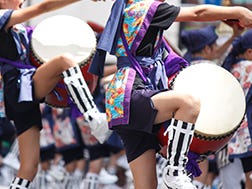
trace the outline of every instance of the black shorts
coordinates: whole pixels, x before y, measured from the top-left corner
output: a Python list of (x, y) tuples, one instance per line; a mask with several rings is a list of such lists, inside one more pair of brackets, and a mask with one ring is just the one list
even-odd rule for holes
[[(122, 129), (124, 126), (126, 129), (133, 130), (143, 131), (145, 132), (152, 133), (153, 125), (157, 112), (158, 111), (154, 108), (153, 103), (151, 99), (152, 96), (162, 91), (157, 90), (147, 90), (144, 89), (140, 90), (133, 90), (131, 95), (130, 108), (130, 113), (129, 124), (125, 125), (122, 125)], [(116, 128), (119, 126), (113, 126)]]
[(45, 162), (51, 160), (53, 160), (55, 156), (56, 149), (55, 145), (51, 145), (45, 148), (40, 148), (40, 160), (41, 162)]
[(88, 146), (87, 145), (87, 149), (89, 154), (89, 159), (90, 161), (95, 160), (100, 158), (109, 157), (110, 157), (111, 154), (115, 154), (120, 152), (123, 149), (120, 147), (116, 146), (105, 143), (101, 144), (99, 143), (94, 145)]
[(76, 147), (72, 147), (65, 150), (63, 150), (59, 153), (61, 154), (65, 164), (66, 166), (69, 162), (70, 163), (74, 161), (80, 160), (84, 158), (83, 152), (83, 148), (80, 146), (74, 146)]
[(209, 170), (208, 171), (217, 175), (219, 174), (219, 169), (218, 168), (216, 159), (212, 159), (210, 160), (209, 161)]
[(16, 131), (14, 126), (10, 121), (9, 119), (5, 118), (0, 118), (0, 139), (3, 140), (14, 140), (14, 139), (16, 135)]
[(156, 135), (140, 131), (128, 130), (120, 129), (116, 130), (118, 129), (115, 130), (121, 138), (123, 142), (128, 162), (130, 162), (132, 161), (141, 155), (148, 150), (153, 149), (157, 152), (160, 150), (160, 147), (158, 139)]
[(248, 157), (245, 157), (241, 158), (240, 157), (242, 165), (244, 172), (245, 173), (252, 171), (252, 156)]
[(14, 69), (4, 74), (4, 100), (5, 104), (6, 114), (9, 119), (14, 121), (14, 124), (16, 128), (17, 134), (18, 135), (22, 134), (25, 131), (33, 126), (37, 126), (41, 131), (42, 127), (41, 112), (40, 113), (39, 101), (34, 101), (18, 102), (19, 92), (19, 87), (18, 83), (19, 75), (19, 71), (15, 69)]
[(130, 162), (138, 157), (146, 151), (152, 149), (159, 151), (160, 147), (155, 131), (161, 125), (154, 125), (154, 121), (157, 115), (157, 111), (154, 107), (151, 98), (154, 95), (164, 91), (157, 90), (153, 90), (143, 89), (141, 90), (133, 90), (131, 97), (130, 108), (130, 115), (129, 124), (125, 125), (121, 125), (115, 126), (113, 128), (121, 138), (123, 142), (128, 162)]

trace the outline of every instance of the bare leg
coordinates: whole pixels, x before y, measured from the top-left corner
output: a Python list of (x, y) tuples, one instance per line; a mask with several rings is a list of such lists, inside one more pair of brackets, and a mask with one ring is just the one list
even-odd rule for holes
[(212, 187), (214, 179), (219, 175), (215, 175), (217, 174), (213, 172), (209, 172), (207, 175), (207, 177), (205, 187)]
[(40, 133), (38, 128), (34, 126), (26, 131), (18, 137), (19, 146), (20, 154), (20, 168), (17, 174), (18, 177), (26, 179), (32, 181), (34, 178), (37, 172), (38, 168), (40, 151), (40, 147), (39, 143)]
[[(11, 188), (20, 188), (20, 186), (28, 188), (29, 182), (33, 180), (37, 173), (40, 153), (40, 146), (39, 142), (40, 138), (40, 132), (37, 126), (33, 126), (18, 137), (20, 153), (20, 167), (17, 176), (11, 185)], [(56, 84), (60, 81), (62, 72), (70, 67), (76, 64), (66, 55), (62, 56), (59, 56), (48, 62), (41, 65), (37, 70), (33, 77), (34, 85), (35, 96), (37, 99), (41, 99), (45, 97), (48, 93), (52, 91)]]
[(130, 161), (130, 166), (133, 176), (135, 189), (156, 189), (157, 187), (156, 167), (156, 154), (155, 150), (148, 150), (140, 156), (131, 162)]
[(103, 158), (98, 158), (100, 159), (92, 160), (90, 163), (88, 172), (92, 173), (99, 174), (99, 173), (101, 170), (103, 166)]
[(85, 168), (86, 164), (86, 160), (84, 158), (80, 160), (77, 160), (76, 164), (76, 168), (73, 174), (74, 180), (75, 178), (75, 184), (78, 186), (72, 188), (83, 188), (80, 185), (82, 180), (84, 176)]
[(62, 78), (62, 72), (70, 68), (71, 67), (76, 66), (76, 63), (71, 60), (70, 57), (66, 56), (59, 56), (41, 65), (37, 70), (33, 77), (35, 90), (35, 94), (38, 99), (40, 99), (44, 98), (47, 94), (53, 90), (56, 85)]
[(50, 160), (45, 161), (40, 163), (41, 169), (41, 170), (46, 171), (48, 171), (50, 168)]
[(155, 121), (155, 123), (160, 123), (170, 119), (174, 116), (175, 119), (185, 121), (183, 122), (195, 123), (199, 112), (200, 106), (199, 100), (198, 100), (194, 98), (189, 95), (178, 93), (174, 91), (166, 91), (153, 96), (152, 99), (154, 106), (158, 111)]
[(252, 189), (252, 178), (251, 180), (250, 176), (252, 173), (252, 171), (245, 173), (246, 180), (245, 185), (245, 189)]
[(83, 157), (83, 159), (77, 161), (76, 166), (76, 171), (78, 171), (82, 172), (83, 175), (85, 168), (86, 165), (87, 167), (86, 162), (86, 161)]
[(70, 173), (73, 173), (76, 167), (76, 161), (75, 160), (71, 162), (69, 162), (69, 163), (65, 165), (65, 170)]
[(208, 164), (209, 165), (208, 159), (205, 159), (205, 160), (201, 162), (198, 164), (200, 169), (201, 169), (202, 173), (200, 176), (194, 178), (193, 182), (196, 187), (197, 185), (197, 188), (203, 188), (203, 187), (206, 183), (208, 175), (208, 166), (209, 168)]

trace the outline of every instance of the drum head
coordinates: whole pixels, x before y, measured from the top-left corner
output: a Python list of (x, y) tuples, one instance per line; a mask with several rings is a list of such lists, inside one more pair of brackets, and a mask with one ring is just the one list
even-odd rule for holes
[[(66, 53), (71, 55), (72, 57), (79, 65), (85, 80), (92, 93), (96, 86), (97, 82), (94, 75), (88, 72), (89, 65), (94, 54), (96, 46), (96, 38), (95, 33), (91, 27), (84, 21), (76, 17), (71, 16), (67, 15), (57, 15), (45, 19), (36, 26), (32, 34), (31, 39), (31, 48), (30, 57), (31, 63), (37, 67), (57, 56), (61, 55)], [(69, 106), (70, 99), (63, 81), (62, 79), (53, 90), (45, 98), (45, 102), (50, 106), (63, 108)]]
[(174, 91), (181, 92), (189, 94), (200, 99), (201, 103), (201, 107), (199, 115), (197, 120), (195, 124), (195, 133), (203, 136), (218, 137), (224, 136), (229, 134), (233, 132), (240, 124), (243, 118), (245, 111), (245, 98), (244, 93), (239, 83), (235, 77), (229, 72), (223, 68), (219, 66), (213, 64), (205, 63), (193, 65), (186, 68), (178, 74), (174, 82)]
[(57, 15), (45, 19), (36, 26), (32, 34), (31, 43), (32, 50), (37, 59), (38, 59), (42, 62), (45, 62), (53, 58), (58, 55), (65, 53), (71, 54), (75, 61), (80, 65), (86, 62), (94, 54), (96, 45), (96, 37), (94, 32), (90, 26), (84, 21), (76, 17), (71, 16), (67, 15)]

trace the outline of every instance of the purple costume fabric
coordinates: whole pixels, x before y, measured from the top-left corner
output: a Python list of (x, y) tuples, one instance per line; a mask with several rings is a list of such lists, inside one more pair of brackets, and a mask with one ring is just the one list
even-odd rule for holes
[(188, 153), (188, 161), (186, 165), (186, 167), (187, 171), (191, 173), (192, 175), (196, 177), (200, 176), (202, 172), (199, 167), (198, 164), (197, 160), (199, 159), (200, 155), (190, 151)]

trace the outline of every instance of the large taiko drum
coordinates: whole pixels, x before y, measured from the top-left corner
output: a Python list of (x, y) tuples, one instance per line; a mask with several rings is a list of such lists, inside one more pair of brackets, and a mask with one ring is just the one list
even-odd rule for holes
[[(35, 28), (31, 36), (31, 42), (30, 59), (33, 65), (37, 67), (58, 55), (65, 53), (71, 54), (76, 62), (78, 63), (85, 79), (90, 89), (94, 89), (96, 85), (96, 80), (94, 75), (88, 73), (88, 69), (92, 58), (95, 52), (96, 44), (96, 37), (94, 32), (90, 26), (84, 21), (76, 17), (68, 15), (58, 15), (56, 16), (49, 17), (40, 22)], [(69, 107), (69, 97), (65, 86), (63, 80), (61, 80), (54, 89), (54, 90), (45, 97), (45, 102), (49, 105), (56, 107)]]
[[(195, 131), (193, 140), (189, 150), (200, 155), (207, 155), (215, 152), (221, 149), (231, 138), (242, 122), (245, 112), (245, 98), (244, 93), (238, 81), (232, 74), (221, 67), (213, 64), (205, 63), (190, 66), (178, 73), (173, 82), (173, 90), (179, 92), (186, 93), (200, 99), (201, 105), (200, 112), (195, 125)], [(159, 141), (162, 147), (167, 147), (168, 136), (164, 136), (164, 132), (166, 128), (163, 127), (159, 130), (158, 135)]]

